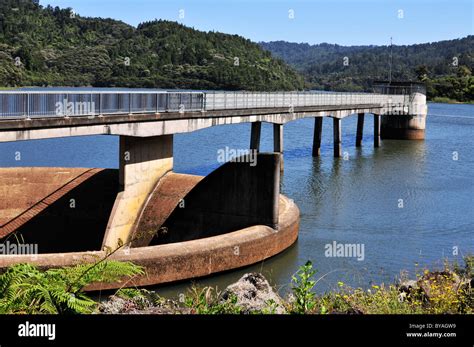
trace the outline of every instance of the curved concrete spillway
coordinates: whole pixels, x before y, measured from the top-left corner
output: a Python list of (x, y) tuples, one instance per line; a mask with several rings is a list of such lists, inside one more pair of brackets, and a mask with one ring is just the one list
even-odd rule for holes
[(167, 172), (159, 181), (150, 195), (142, 210), (134, 229), (134, 237), (138, 234), (141, 236), (132, 241), (132, 246), (137, 247), (148, 246), (156, 234), (160, 229), (179, 204), (184, 202), (184, 199), (188, 194), (204, 177), (184, 174), (179, 174), (172, 172)]
[[(280, 194), (279, 229), (275, 230), (267, 226), (259, 225), (220, 235), (196, 240), (144, 247), (122, 249), (113, 254), (111, 259), (122, 261), (131, 261), (144, 267), (146, 271), (146, 275), (138, 277), (126, 282), (125, 286), (143, 286), (170, 282), (204, 276), (257, 263), (281, 252), (292, 245), (297, 240), (299, 225), (299, 209), (293, 201)], [(62, 266), (69, 266), (84, 262), (90, 262), (105, 256), (105, 252), (101, 251), (29, 255), (6, 255), (0, 256), (0, 271), (14, 264), (29, 262), (44, 269)], [(86, 290), (102, 290), (122, 287), (124, 283), (98, 283), (91, 286)]]
[[(281, 156), (276, 153), (260, 153), (254, 157), (254, 162), (239, 160), (227, 162), (206, 177), (178, 174), (170, 171), (162, 176), (150, 193), (135, 223), (131, 239), (131, 248), (120, 248), (110, 259), (133, 262), (146, 268), (146, 275), (134, 278), (126, 283), (95, 284), (87, 290), (109, 289), (127, 286), (151, 285), (198, 277), (257, 263), (281, 252), (293, 244), (297, 240), (299, 223), (299, 211), (295, 203), (279, 193)], [(107, 173), (113, 174), (108, 181), (114, 186), (117, 182), (117, 170), (93, 170), (75, 169), (67, 171), (68, 175), (60, 179), (55, 176), (63, 171), (51, 168), (47, 175), (52, 177), (53, 185), (37, 193), (32, 200), (20, 206), (25, 212), (19, 215), (29, 215), (29, 229), (22, 226), (12, 231), (26, 237), (27, 242), (38, 241), (41, 254), (23, 255), (0, 255), (0, 273), (13, 264), (28, 262), (43, 268), (49, 268), (94, 262), (106, 256), (107, 252), (101, 251), (97, 241), (104, 236), (107, 216), (112, 208), (114, 194), (102, 201), (108, 202), (101, 228), (94, 235), (84, 234), (74, 228), (72, 233), (67, 224), (70, 212), (69, 199), (74, 195), (88, 212), (88, 206), (96, 206), (98, 199), (97, 195), (102, 195)], [(94, 243), (86, 242), (75, 249), (68, 248), (79, 238), (92, 238)], [(27, 212), (40, 204), (43, 209), (31, 217)], [(57, 220), (55, 228), (39, 228)], [(34, 186), (43, 179), (29, 177)], [(41, 224), (42, 215), (47, 217), (46, 224)], [(159, 233), (165, 227), (166, 233)], [(81, 213), (73, 218), (81, 218)]]

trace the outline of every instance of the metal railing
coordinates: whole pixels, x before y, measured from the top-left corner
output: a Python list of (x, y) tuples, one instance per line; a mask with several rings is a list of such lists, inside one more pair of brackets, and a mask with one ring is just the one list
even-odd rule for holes
[(253, 108), (299, 107), (316, 106), (332, 106), (349, 105), (353, 106), (362, 105), (384, 105), (390, 103), (404, 103), (404, 95), (387, 95), (371, 93), (336, 93), (314, 92), (268, 92), (264, 93), (258, 92), (206, 92), (205, 98), (206, 102), (205, 110), (212, 110), (236, 109)]
[(0, 93), (0, 118), (32, 118), (55, 117), (94, 116), (109, 115), (171, 112), (188, 111), (202, 111), (204, 103), (204, 92), (159, 92), (127, 91), (101, 92), (79, 91), (65, 92), (49, 91), (7, 91)]
[(346, 105), (350, 106), (365, 105), (370, 105), (407, 104), (407, 98), (403, 95), (391, 95), (372, 93), (338, 93), (316, 92), (229, 92), (165, 91), (31, 91), (16, 90), (0, 92), (0, 119), (8, 119), (89, 116), (175, 112), (222, 110), (255, 108), (271, 108), (317, 106), (331, 106)]

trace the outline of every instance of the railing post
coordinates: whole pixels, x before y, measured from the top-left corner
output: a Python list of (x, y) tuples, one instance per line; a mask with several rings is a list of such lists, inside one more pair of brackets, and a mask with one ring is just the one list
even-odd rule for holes
[(64, 99), (65, 103), (64, 107), (66, 111), (65, 114), (64, 118), (69, 118), (68, 111), (67, 112), (68, 108), (69, 99), (68, 97), (68, 93), (64, 93), (65, 97)]
[(132, 93), (129, 93), (129, 115), (132, 115)]
[(103, 116), (102, 111), (102, 93), (100, 93), (98, 94), (99, 98), (99, 117), (102, 117)]
[(26, 114), (27, 118), (25, 119), (30, 120), (31, 120), (30, 115), (30, 95), (28, 92), (26, 95)]

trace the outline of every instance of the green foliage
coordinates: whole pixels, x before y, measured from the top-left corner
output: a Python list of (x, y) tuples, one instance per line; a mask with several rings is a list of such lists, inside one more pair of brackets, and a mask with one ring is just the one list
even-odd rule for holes
[(307, 261), (305, 265), (300, 267), (296, 274), (292, 276), (292, 283), (293, 285), (292, 290), (295, 300), (292, 306), (291, 311), (298, 314), (303, 314), (312, 312), (315, 307), (315, 293), (312, 291), (314, 287), (316, 282), (312, 278), (316, 272), (313, 268), (311, 261)]
[(35, 314), (55, 314), (92, 313), (98, 304), (86, 295), (83, 290), (87, 286), (96, 282), (117, 282), (126, 277), (143, 274), (142, 268), (131, 263), (103, 260), (93, 264), (82, 264), (71, 267), (65, 267), (43, 271), (32, 265), (26, 264), (20, 264), (12, 266), (0, 276), (0, 313)]
[(184, 305), (189, 308), (190, 308), (192, 313), (201, 314), (238, 314), (242, 313), (242, 308), (237, 305), (237, 297), (232, 294), (224, 301), (221, 297), (220, 293), (215, 289), (208, 287), (201, 288), (194, 286), (192, 286), (189, 291), (184, 300)]
[(428, 94), (431, 98), (434, 101), (441, 98), (448, 102), (454, 100), (464, 102), (474, 102), (474, 76), (454, 76), (441, 77), (433, 79), (427, 78), (426, 81)]
[(396, 286), (391, 285), (387, 287), (383, 285), (379, 286), (374, 286), (370, 289), (365, 291), (360, 288), (351, 288), (344, 285), (338, 292), (334, 292), (326, 293), (318, 297), (316, 301), (316, 311), (328, 314), (334, 313), (353, 314), (406, 314), (425, 313), (420, 300), (400, 300), (400, 294)]
[[(343, 91), (371, 91), (373, 80), (388, 80), (390, 46), (341, 46), (324, 43), (315, 45), (291, 43), (282, 41), (275, 42), (261, 43), (261, 46), (289, 64), (305, 76), (311, 87), (315, 89)], [(471, 76), (474, 66), (474, 36), (470, 35), (464, 38), (430, 43), (405, 46), (393, 46), (393, 55), (392, 76), (393, 80), (420, 80), (428, 83), (428, 98), (445, 97), (460, 101), (467, 101), (474, 100), (474, 81)], [(348, 65), (343, 64), (344, 56), (350, 60)]]
[[(304, 83), (302, 77), (280, 60), (274, 58), (257, 44), (236, 35), (229, 35), (216, 32), (202, 32), (170, 21), (154, 21), (143, 23), (136, 28), (119, 21), (108, 19), (71, 16), (71, 10), (48, 6), (44, 7), (35, 4), (30, 0), (1, 0), (0, 8), (0, 86), (44, 85), (49, 86), (144, 87), (210, 89), (283, 90), (303, 89)], [(18, 57), (22, 63), (17, 67), (13, 61)]]

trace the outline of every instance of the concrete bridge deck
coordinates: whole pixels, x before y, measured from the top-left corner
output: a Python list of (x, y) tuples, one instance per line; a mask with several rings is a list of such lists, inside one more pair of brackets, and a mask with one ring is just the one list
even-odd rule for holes
[(280, 124), (306, 117), (331, 117), (340, 119), (353, 114), (368, 113), (382, 115), (391, 112), (399, 115), (413, 114), (413, 104), (407, 95), (391, 95), (371, 93), (330, 93), (308, 92), (267, 93), (231, 92), (167, 92), (161, 91), (139, 92), (51, 91), (46, 90), (33, 92), (12, 91), (0, 93), (0, 142), (71, 136), (100, 135), (115, 135), (147, 137), (189, 132), (217, 125), (253, 122), (264, 122)]

